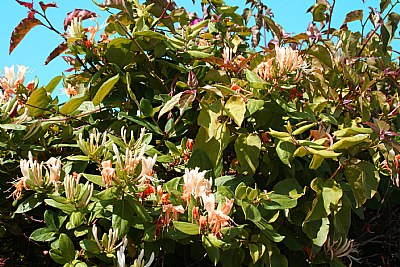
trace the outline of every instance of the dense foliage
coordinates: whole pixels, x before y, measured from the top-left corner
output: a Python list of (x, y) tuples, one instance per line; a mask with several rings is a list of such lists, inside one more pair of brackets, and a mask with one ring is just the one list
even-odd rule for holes
[[(390, 42), (396, 37), (400, 16), (392, 11), (398, 2), (382, 0), (379, 7), (365, 15), (361, 9), (348, 13), (341, 28), (335, 29), (330, 24), (336, 1), (317, 1), (310, 9), (314, 22), (309, 25), (307, 32), (292, 36), (273, 20), (273, 13), (259, 0), (248, 0), (243, 13), (219, 0), (203, 1), (203, 17), (199, 18), (171, 1), (108, 0), (99, 6), (110, 13), (102, 33), (94, 19), (96, 14), (87, 10), (72, 10), (65, 19), (63, 32), (56, 29), (46, 16), (57, 4), (31, 3), (16, 0), (30, 12), (14, 30), (11, 38), (10, 53), (34, 26), (43, 26), (61, 35), (65, 40), (50, 55), (45, 64), (61, 54), (71, 68), (72, 74), (56, 77), (46, 86), (24, 81), (25, 67), (6, 68), (1, 80), (0, 169), (2, 173), (0, 233), (3, 239), (26, 236), (32, 245), (49, 251), (42, 260), (68, 266), (139, 266), (160, 265), (285, 266), (329, 265), (343, 266), (362, 261), (357, 244), (348, 234), (353, 222), (363, 220), (366, 207), (383, 207), (398, 195), (400, 147), (397, 142), (399, 127), (399, 66)], [(61, 82), (69, 98), (64, 104), (51, 94)], [(361, 25), (359, 31), (349, 30), (358, 21)], [(82, 25), (83, 20), (91, 26), (85, 29)]]

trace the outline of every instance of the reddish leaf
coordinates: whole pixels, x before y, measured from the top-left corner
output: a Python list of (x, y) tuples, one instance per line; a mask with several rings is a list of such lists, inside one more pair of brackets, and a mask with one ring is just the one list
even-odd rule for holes
[(32, 10), (28, 12), (28, 18), (34, 18), (34, 16), (36, 12), (35, 10)]
[(62, 56), (62, 57), (67, 64), (71, 65), (75, 65), (75, 59), (73, 57), (69, 56)]
[(62, 53), (67, 50), (68, 47), (66, 43), (64, 42), (63, 42), (54, 49), (50, 54), (46, 60), (44, 64), (45, 65), (46, 65), (51, 61)]
[(24, 18), (19, 24), (13, 31), (10, 39), (10, 43), (9, 54), (13, 53), (12, 52), (30, 30), (34, 27), (38, 25), (42, 24), (41, 21), (35, 18)]
[(50, 7), (58, 8), (58, 7), (57, 3), (53, 2), (46, 4), (45, 5), (43, 1), (42, 1), (38, 3), (40, 4), (42, 10), (44, 11), (42, 12), (46, 12), (46, 9)]
[(66, 30), (68, 26), (72, 22), (75, 17), (80, 18), (83, 20), (90, 18), (97, 17), (99, 16), (95, 13), (91, 11), (82, 9), (76, 9), (73, 11), (68, 13), (67, 16), (64, 21), (64, 30)]
[(33, 0), (32, 1), (31, 3), (18, 0), (16, 0), (17, 3), (29, 9), (33, 9)]

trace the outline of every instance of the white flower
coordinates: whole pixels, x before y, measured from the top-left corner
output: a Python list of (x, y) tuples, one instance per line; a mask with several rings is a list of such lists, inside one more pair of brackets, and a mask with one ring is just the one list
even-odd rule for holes
[(82, 39), (84, 35), (85, 35), (83, 26), (82, 25), (82, 18), (75, 17), (71, 22), (67, 29), (67, 41), (69, 42), (73, 42), (79, 39)]

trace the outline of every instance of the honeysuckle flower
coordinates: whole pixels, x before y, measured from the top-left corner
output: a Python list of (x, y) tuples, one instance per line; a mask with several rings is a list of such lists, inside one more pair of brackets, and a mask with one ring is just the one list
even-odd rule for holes
[(54, 183), (59, 181), (60, 177), (61, 167), (61, 163), (60, 159), (59, 159), (52, 157), (50, 159), (46, 161), (46, 163), (49, 169), (50, 173), (49, 181)]
[(30, 80), (26, 86), (26, 89), (32, 92), (33, 90), (34, 92), (35, 87), (35, 83), (32, 79), (31, 82)]
[(26, 184), (26, 178), (24, 177), (20, 178), (19, 178), (13, 183), (13, 187), (16, 189), (12, 192), (11, 196), (12, 196), (14, 200), (17, 199), (19, 199), (22, 193), (23, 189), (28, 190), (30, 190), (29, 189)]
[(126, 235), (118, 245), (117, 243), (118, 239), (118, 232), (119, 234), (118, 228), (116, 229), (109, 228), (108, 234), (104, 233), (100, 243), (98, 237), (97, 226), (94, 224), (92, 227), (92, 234), (98, 247), (101, 251), (105, 251), (107, 253), (112, 253), (116, 250), (121, 247), (125, 248), (121, 251), (123, 252), (124, 251), (128, 241), (126, 237)]
[(146, 264), (144, 258), (143, 260), (144, 254), (144, 250), (142, 249), (137, 259), (135, 259), (135, 260), (132, 267), (150, 267), (153, 262), (155, 257), (154, 253), (153, 251), (147, 263)]
[(128, 239), (125, 237), (122, 244), (117, 252), (117, 259), (118, 267), (125, 267), (125, 256), (124, 252), (128, 243)]
[(49, 180), (55, 187), (56, 192), (58, 192), (58, 181), (60, 180), (61, 166), (61, 160), (53, 157), (51, 157), (46, 163), (50, 173)]
[(43, 162), (39, 163), (35, 160), (33, 160), (32, 152), (28, 152), (28, 160), (21, 160), (20, 165), (21, 172), (23, 176), (28, 187), (43, 187), (47, 185), (47, 180), (46, 182), (43, 176)]
[[(232, 224), (233, 220), (228, 216), (233, 206), (233, 199), (231, 200), (225, 197), (225, 201), (222, 205), (221, 210), (215, 210), (215, 199), (214, 194), (211, 193), (207, 195), (202, 195), (202, 199), (204, 207), (207, 212), (207, 220), (209, 228), (215, 236), (220, 237), (221, 233), (220, 231), (222, 227), (225, 227)], [(204, 228), (204, 219), (200, 218), (200, 228)]]
[(110, 160), (106, 161), (101, 162), (102, 168), (101, 174), (102, 178), (102, 180), (106, 185), (106, 187), (110, 187), (111, 185), (111, 181), (115, 179), (116, 177), (116, 171), (113, 167), (112, 169), (112, 161)]
[(84, 36), (84, 29), (82, 25), (82, 18), (74, 17), (74, 18), (71, 22), (71, 24), (67, 27), (67, 31), (66, 35), (68, 43), (69, 42), (73, 42), (77, 40), (82, 39)]
[(97, 23), (97, 21), (95, 26), (91, 26), (87, 28), (87, 32), (89, 33), (89, 37), (88, 39), (90, 42), (91, 43), (95, 42), (94, 41), (95, 36), (99, 29), (99, 27)]
[(141, 179), (141, 183), (139, 184), (144, 184), (145, 182), (149, 180), (154, 181), (153, 172), (154, 174), (153, 168), (156, 162), (157, 158), (157, 154), (156, 154), (152, 157), (142, 158), (142, 167), (141, 172), (137, 179)]
[[(185, 210), (184, 209), (182, 205), (176, 206), (171, 205), (173, 204), (165, 204), (167, 205), (163, 205), (162, 208), (163, 213), (165, 213), (165, 222), (164, 220), (165, 225), (169, 225), (172, 220), (177, 221), (178, 219), (178, 213), (179, 213), (183, 214)], [(172, 218), (171, 215), (171, 211), (172, 213)]]
[(184, 179), (184, 188), (183, 186), (184, 191), (182, 197), (188, 204), (190, 201), (191, 195), (193, 195), (195, 199), (201, 196), (211, 190), (212, 182), (211, 180), (204, 179), (204, 178), (206, 171), (199, 172), (199, 168), (197, 167), (193, 170), (185, 169), (185, 173), (183, 177)]
[(63, 182), (64, 186), (65, 194), (66, 198), (71, 202), (75, 204), (76, 207), (84, 208), (88, 205), (93, 194), (93, 184), (88, 182), (87, 182), (83, 185), (79, 184), (80, 176), (79, 174), (76, 178), (74, 176), (70, 175), (66, 175)]
[(300, 69), (304, 69), (308, 66), (301, 56), (298, 50), (295, 50), (290, 47), (279, 47), (277, 44), (275, 47), (275, 57), (271, 58), (266, 61), (262, 62), (256, 67), (255, 71), (258, 76), (265, 80), (276, 80), (278, 79), (287, 80), (287, 75), (295, 72)]
[(15, 93), (17, 89), (20, 84), (23, 84), (25, 77), (26, 72), (28, 69), (26, 66), (22, 65), (17, 65), (18, 70), (17, 72), (17, 76), (15, 76), (15, 72), (14, 65), (10, 66), (12, 67), (5, 67), (4, 70), (4, 76), (0, 79), (0, 83), (3, 89), (7, 96), (8, 97)]
[(101, 133), (96, 129), (92, 129), (94, 130), (89, 134), (89, 140), (87, 141), (83, 139), (83, 134), (81, 133), (79, 134), (77, 144), (82, 151), (85, 155), (89, 156), (90, 159), (97, 162), (99, 161), (102, 155), (104, 148), (104, 146), (107, 140), (107, 132)]
[(67, 87), (63, 90), (65, 90), (65, 94), (69, 97), (71, 97), (78, 94), (78, 92), (75, 87), (75, 86), (70, 85), (72, 84), (67, 84)]

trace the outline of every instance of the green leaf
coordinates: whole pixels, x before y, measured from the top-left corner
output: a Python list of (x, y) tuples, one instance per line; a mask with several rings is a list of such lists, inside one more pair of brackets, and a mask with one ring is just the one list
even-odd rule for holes
[(59, 238), (59, 247), (60, 251), (64, 254), (66, 259), (68, 259), (68, 262), (72, 262), (75, 258), (75, 249), (73, 244), (71, 240), (67, 235), (62, 233)]
[(264, 105), (264, 100), (254, 99), (248, 99), (246, 106), (247, 110), (245, 116), (248, 117), (252, 115), (256, 112), (262, 109)]
[(96, 254), (100, 254), (100, 250), (96, 242), (92, 240), (84, 239), (85, 240), (81, 240), (80, 243), (81, 248), (89, 252), (98, 255)]
[(295, 135), (299, 135), (310, 129), (314, 127), (317, 123), (310, 123), (312, 124), (308, 124), (301, 127), (292, 132), (292, 135), (297, 136)]
[(19, 130), (17, 131), (25, 130), (26, 128), (26, 126), (18, 124), (0, 124), (0, 128), (4, 129), (5, 130)]
[(340, 140), (336, 142), (331, 146), (328, 148), (331, 150), (345, 149), (356, 145), (365, 141), (369, 138), (369, 135), (367, 134), (359, 134), (354, 136), (341, 138)]
[(155, 31), (147, 30), (145, 31), (135, 32), (133, 33), (133, 37), (149, 37), (155, 39), (162, 40), (166, 40), (167, 38), (166, 36)]
[(311, 154), (320, 156), (324, 158), (335, 158), (341, 155), (341, 153), (339, 153), (329, 150), (318, 150), (308, 147), (307, 149)]
[(139, 48), (135, 45), (133, 41), (125, 38), (114, 38), (108, 45), (107, 51), (105, 55), (108, 62), (113, 63), (122, 68), (127, 65), (133, 62), (133, 60), (135, 56), (135, 51), (138, 51)]
[(196, 58), (207, 58), (213, 56), (213, 54), (211, 54), (199, 51), (193, 50), (190, 50), (186, 51), (191, 57)]
[(62, 76), (57, 76), (55, 77), (46, 85), (45, 90), (50, 93), (52, 93), (57, 86), (60, 82), (62, 80)]
[(46, 109), (49, 103), (50, 103), (51, 97), (47, 95), (47, 91), (43, 88), (39, 88), (34, 91), (30, 95), (28, 100), (25, 105), (26, 105), (29, 111), (29, 115), (33, 117), (35, 117), (43, 114), (43, 113)]
[(257, 208), (252, 204), (246, 201), (242, 201), (242, 207), (245, 217), (245, 219), (254, 222), (260, 221), (262, 217), (261, 218), (261, 214)]
[(246, 74), (246, 78), (249, 83), (251, 87), (258, 89), (262, 89), (266, 83), (266, 82), (255, 73), (252, 71), (248, 69), (245, 69)]
[(304, 224), (303, 225), (303, 231), (312, 239), (313, 243), (317, 246), (322, 247), (326, 241), (327, 237), (329, 233), (329, 219), (327, 218), (321, 218), (320, 220), (316, 220), (308, 222)]
[(148, 117), (152, 115), (153, 109), (151, 102), (145, 98), (142, 98), (140, 102), (140, 110), (145, 117)]
[(235, 192), (235, 198), (239, 200), (242, 200), (247, 197), (247, 186), (242, 182), (236, 187)]
[(152, 220), (152, 218), (147, 211), (147, 209), (138, 201), (129, 196), (127, 199), (129, 204), (133, 209), (134, 211), (139, 217), (143, 222), (151, 222)]
[(296, 150), (296, 146), (291, 142), (281, 141), (280, 140), (276, 147), (276, 151), (278, 155), (278, 156), (282, 162), (283, 163), (288, 166), (291, 167), (291, 164), (290, 164), (293, 159), (293, 155)]
[(93, 183), (102, 187), (106, 187), (106, 184), (102, 181), (102, 177), (99, 175), (95, 175), (83, 173), (82, 175), (89, 181)]
[(316, 57), (320, 62), (324, 64), (328, 67), (331, 68), (333, 67), (332, 58), (332, 57), (328, 49), (325, 47), (321, 45), (314, 45), (312, 49), (308, 50), (308, 54), (310, 54)]
[(257, 168), (259, 164), (259, 157), (261, 149), (261, 139), (256, 134), (252, 134), (246, 135), (241, 133), (236, 140), (234, 146), (235, 151), (240, 165), (240, 171), (247, 171), (250, 175), (254, 175)]
[(200, 227), (196, 224), (190, 223), (188, 222), (174, 221), (173, 224), (176, 229), (188, 235), (198, 235), (200, 231), (199, 228)]
[(81, 96), (83, 97), (73, 98), (72, 98), (69, 100), (61, 107), (60, 112), (61, 114), (65, 115), (69, 115), (78, 109), (81, 105), (87, 98), (87, 96)]
[(345, 177), (349, 183), (355, 197), (356, 203), (356, 208), (361, 207), (365, 203), (367, 199), (371, 199), (375, 195), (377, 191), (380, 179), (379, 174), (375, 167), (372, 163), (366, 161), (356, 160), (345, 166)]
[(43, 201), (39, 199), (37, 194), (35, 194), (30, 196), (26, 199), (20, 204), (15, 212), (16, 213), (24, 213), (29, 211), (39, 206)]
[(270, 224), (263, 218), (262, 217), (259, 221), (255, 222), (255, 224), (262, 232), (266, 237), (275, 242), (280, 242), (286, 237), (281, 235), (274, 229), (274, 227)]
[(319, 168), (323, 162), (324, 161), (324, 157), (316, 154), (314, 154), (312, 158), (312, 161), (310, 163), (309, 168), (315, 170)]
[(128, 233), (132, 224), (132, 222), (134, 218), (134, 210), (133, 210), (131, 205), (129, 205), (128, 201), (123, 199), (122, 199), (113, 204), (112, 225), (113, 229), (119, 229), (118, 234), (120, 239), (121, 238)]
[(124, 118), (128, 120), (132, 121), (143, 127), (152, 131), (158, 134), (163, 135), (163, 133), (159, 127), (158, 126), (147, 121), (146, 120), (136, 116), (130, 116), (124, 112), (119, 112), (118, 115), (118, 119)]
[(239, 127), (241, 126), (244, 119), (244, 117), (246, 110), (246, 105), (242, 97), (238, 96), (231, 96), (228, 100), (225, 105), (225, 109), (228, 114), (235, 122)]
[(54, 235), (56, 234), (53, 230), (53, 229), (45, 227), (46, 228), (41, 228), (34, 230), (31, 234), (29, 238), (35, 241), (42, 242), (46, 241), (50, 241), (54, 239)]
[(178, 104), (180, 98), (183, 93), (184, 92), (182, 92), (175, 95), (169, 100), (165, 103), (159, 113), (158, 118), (159, 120), (161, 116), (170, 111)]
[(327, 10), (327, 6), (324, 4), (316, 4), (312, 11), (313, 19), (314, 21), (318, 22), (322, 22), (326, 20), (325, 11)]
[(102, 84), (98, 91), (97, 91), (95, 96), (92, 101), (95, 106), (99, 105), (103, 100), (109, 93), (113, 88), (116, 83), (118, 82), (119, 78), (119, 74), (116, 75), (110, 78)]
[(203, 239), (203, 245), (205, 248), (209, 257), (216, 267), (220, 259), (220, 253), (218, 248), (214, 246), (213, 245), (206, 236), (203, 235), (202, 237)]
[(80, 212), (72, 212), (70, 215), (70, 219), (68, 223), (66, 225), (66, 229), (69, 230), (74, 229), (79, 226), (84, 222), (84, 218), (82, 213)]
[(67, 204), (58, 202), (52, 199), (46, 199), (44, 200), (46, 204), (53, 207), (61, 210), (68, 213), (76, 210), (75, 206), (71, 204)]
[(249, 249), (250, 255), (253, 261), (253, 263), (256, 263), (264, 254), (266, 250), (266, 246), (264, 244), (260, 243), (255, 244), (251, 243), (249, 245)]

